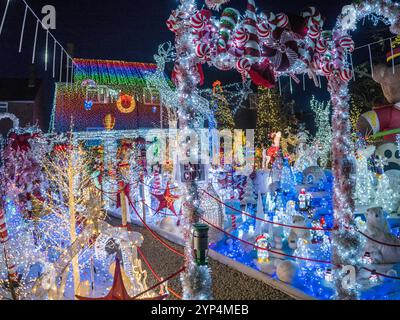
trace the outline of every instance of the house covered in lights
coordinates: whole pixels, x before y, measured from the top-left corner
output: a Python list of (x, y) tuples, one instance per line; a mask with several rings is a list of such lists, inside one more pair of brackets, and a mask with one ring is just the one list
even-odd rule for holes
[(66, 132), (71, 130), (71, 125), (74, 132), (85, 133), (89, 138), (91, 132), (115, 131), (126, 131), (119, 134), (129, 136), (131, 131), (145, 130), (155, 128), (167, 128), (171, 110), (161, 105), (158, 92), (147, 84), (146, 78), (157, 71), (157, 66), (153, 64), (120, 61), (104, 60), (73, 59), (72, 82), (56, 84), (53, 112), (50, 125), (50, 132)]
[[(112, 174), (119, 167), (129, 168), (130, 166), (127, 162), (129, 151), (134, 146), (139, 155), (139, 163), (143, 170), (148, 170), (148, 162), (149, 146), (157, 145), (157, 139), (149, 140), (147, 133), (152, 129), (168, 129), (176, 118), (174, 110), (164, 105), (161, 101), (159, 92), (149, 84), (148, 77), (160, 76), (155, 64), (119, 61), (84, 59), (74, 59), (72, 69), (69, 74), (73, 75), (70, 81), (56, 84), (53, 109), (50, 126), (50, 132), (57, 133), (65, 133), (73, 131), (75, 142), (83, 143), (85, 147), (96, 153), (93, 158), (98, 160), (97, 164), (100, 188), (111, 192), (116, 191), (117, 186), (116, 181), (117, 177)], [(162, 74), (164, 80), (171, 86), (170, 80)], [(133, 173), (127, 176), (138, 176)]]

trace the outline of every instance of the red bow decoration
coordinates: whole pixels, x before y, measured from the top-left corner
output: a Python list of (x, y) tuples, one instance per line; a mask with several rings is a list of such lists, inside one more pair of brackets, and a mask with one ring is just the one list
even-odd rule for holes
[(262, 86), (268, 89), (271, 88), (275, 87), (275, 78), (274, 73), (268, 60), (266, 59), (265, 58), (264, 62), (255, 64), (250, 68), (249, 74), (253, 83), (258, 86)]
[(120, 208), (121, 206), (121, 194), (125, 194), (128, 198), (129, 197), (130, 191), (130, 185), (128, 184), (123, 183), (125, 182), (120, 182), (119, 184), (119, 188), (117, 196), (117, 200), (116, 204), (117, 208)]
[(286, 30), (280, 29), (276, 29), (273, 33), (271, 38), (266, 41), (263, 49), (263, 56), (267, 57), (271, 64), (275, 67), (276, 71), (285, 71), (291, 67), (296, 61), (299, 57), (299, 49), (293, 33)]
[(11, 133), (9, 137), (11, 141), (11, 148), (16, 151), (20, 150), (24, 152), (28, 151), (30, 148), (29, 140), (35, 137), (28, 133), (22, 134)]

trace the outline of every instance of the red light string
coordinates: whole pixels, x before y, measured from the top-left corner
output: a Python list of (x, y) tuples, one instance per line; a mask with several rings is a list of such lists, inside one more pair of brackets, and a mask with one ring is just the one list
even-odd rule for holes
[[(154, 269), (149, 262), (147, 258), (139, 247), (137, 247), (137, 251), (153, 275), (158, 281), (162, 281), (162, 279), (157, 273)], [(182, 296), (177, 293), (171, 288), (167, 286), (167, 288), (176, 298), (181, 299), (182, 299)]]
[(128, 201), (131, 207), (134, 211), (135, 213), (141, 221), (142, 223), (149, 232), (161, 243), (168, 249), (178, 255), (182, 257), (184, 257), (184, 254), (181, 252), (175, 249), (171, 246), (169, 245), (163, 240), (148, 226), (140, 215), (137, 211), (130, 198), (128, 196)]

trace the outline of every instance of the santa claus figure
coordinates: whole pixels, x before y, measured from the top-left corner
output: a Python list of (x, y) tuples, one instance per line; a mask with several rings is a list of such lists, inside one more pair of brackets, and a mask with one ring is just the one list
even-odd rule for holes
[(381, 85), (385, 97), (389, 103), (389, 105), (378, 107), (371, 111), (364, 113), (360, 118), (358, 122), (358, 131), (365, 136), (374, 135), (378, 133), (382, 133), (384, 139), (388, 141), (395, 142), (396, 140), (396, 131), (400, 131), (400, 92), (399, 88), (400, 74), (400, 47), (394, 48), (387, 53), (387, 63), (374, 66), (373, 79)]
[(265, 168), (269, 168), (273, 164), (275, 160), (278, 155), (280, 148), (280, 141), (282, 136), (281, 132), (276, 132), (278, 133), (273, 133), (272, 132), (271, 137), (273, 141), (271, 147), (267, 149), (266, 154), (264, 151), (263, 159), (264, 157)]

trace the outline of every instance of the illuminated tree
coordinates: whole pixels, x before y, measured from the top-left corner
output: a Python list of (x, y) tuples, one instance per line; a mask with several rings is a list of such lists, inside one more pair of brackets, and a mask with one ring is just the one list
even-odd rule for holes
[(218, 129), (221, 130), (225, 129), (234, 130), (235, 128), (235, 123), (232, 111), (226, 99), (223, 95), (223, 93), (219, 93), (215, 98), (212, 102), (212, 103), (217, 105), (216, 107), (215, 116), (217, 124)]
[(317, 128), (317, 132), (315, 137), (314, 142), (320, 146), (319, 159), (321, 167), (326, 167), (330, 158), (332, 138), (332, 129), (330, 121), (330, 109), (331, 105), (330, 102), (325, 103), (319, 101), (313, 96), (310, 103), (311, 108), (315, 115), (315, 123)]
[[(79, 257), (90, 238), (97, 233), (96, 222), (102, 215), (100, 193), (93, 185), (90, 169), (91, 161), (81, 146), (74, 144), (71, 138), (68, 144), (57, 146), (55, 150), (42, 160), (41, 164), (48, 183), (47, 193), (43, 205), (45, 216), (39, 217), (41, 228), (42, 245), (46, 247), (51, 246), (55, 252), (56, 260), (67, 256), (66, 267), (71, 261), (72, 267), (74, 293), (77, 294), (80, 283), (80, 272)], [(88, 232), (82, 231), (87, 227)], [(63, 288), (58, 296), (62, 295)]]
[(279, 131), (284, 132), (286, 122), (283, 115), (282, 109), (283, 103), (282, 99), (277, 91), (273, 89), (266, 89), (259, 87), (259, 98), (257, 106), (257, 118), (255, 138), (255, 145), (258, 147), (266, 147), (268, 143), (270, 134)]

